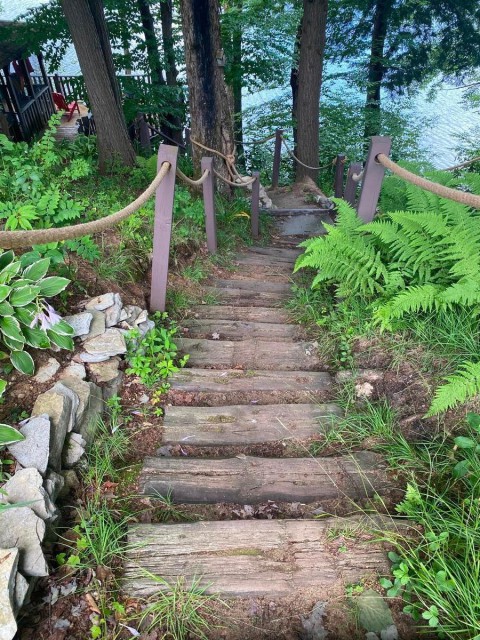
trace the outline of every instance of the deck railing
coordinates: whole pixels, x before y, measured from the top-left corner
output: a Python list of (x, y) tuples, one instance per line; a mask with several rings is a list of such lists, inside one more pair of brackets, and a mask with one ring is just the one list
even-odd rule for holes
[(49, 87), (45, 86), (35, 91), (34, 97), (29, 102), (22, 106), (18, 115), (20, 125), (24, 139), (30, 139), (35, 132), (39, 131), (46, 126), (50, 118), (55, 112), (55, 108), (52, 99)]

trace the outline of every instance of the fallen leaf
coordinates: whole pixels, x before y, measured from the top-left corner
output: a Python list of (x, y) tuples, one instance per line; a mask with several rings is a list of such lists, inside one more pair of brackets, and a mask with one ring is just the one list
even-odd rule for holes
[(86, 592), (85, 596), (85, 600), (86, 600), (89, 607), (92, 611), (98, 614), (102, 614), (101, 613), (92, 595)]
[(215, 340), (219, 340), (220, 338), (220, 334), (217, 332), (213, 332), (212, 335), (212, 339)]

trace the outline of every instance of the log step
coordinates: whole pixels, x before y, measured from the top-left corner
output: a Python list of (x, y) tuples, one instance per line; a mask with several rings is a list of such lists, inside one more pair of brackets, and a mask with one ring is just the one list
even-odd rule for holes
[(211, 339), (216, 335), (215, 339), (237, 341), (254, 338), (262, 338), (272, 341), (288, 341), (299, 340), (301, 336), (301, 331), (299, 325), (291, 325), (282, 323), (252, 322), (248, 322), (212, 319), (190, 319), (182, 323), (182, 328), (188, 329), (187, 334), (189, 338), (200, 338)]
[(263, 260), (266, 262), (270, 259), (280, 262), (285, 262), (294, 263), (297, 258), (303, 251), (303, 249), (293, 248), (267, 247), (250, 247), (248, 251), (249, 254), (264, 256)]
[[(372, 542), (372, 531), (383, 531), (392, 527), (392, 519), (364, 516), (355, 516), (346, 518), (327, 518), (319, 520), (260, 520), (205, 522), (165, 525), (160, 524), (140, 524), (129, 527), (128, 548), (122, 587), (131, 597), (140, 598), (151, 596), (168, 587), (152, 579), (148, 574), (160, 576), (171, 585), (184, 576), (186, 585), (190, 585), (196, 577), (211, 593), (218, 593), (226, 597), (248, 597), (265, 596), (272, 598), (297, 594), (303, 590), (310, 589), (322, 600), (329, 600), (329, 594), (343, 592), (345, 583), (358, 583), (363, 577), (388, 573), (389, 563), (380, 544)], [(341, 534), (343, 530), (358, 538), (346, 541)]]
[[(290, 293), (257, 290), (255, 285), (251, 284), (249, 289), (239, 287), (235, 288), (221, 288), (209, 286), (203, 287), (204, 291), (215, 299), (216, 305), (234, 305), (238, 307), (283, 307), (290, 297)], [(289, 285), (281, 285), (286, 286), (289, 291), (290, 289)]]
[(175, 405), (191, 404), (213, 406), (256, 403), (260, 405), (284, 403), (301, 403), (330, 400), (333, 393), (333, 382), (331, 376), (325, 372), (295, 371), (273, 371), (253, 370), (245, 371), (228, 369), (216, 371), (199, 368), (184, 369), (174, 375), (171, 382), (172, 389), (169, 395), (169, 402)]
[(291, 291), (291, 284), (265, 281), (260, 281), (256, 279), (216, 279), (211, 281), (212, 286), (219, 289), (239, 289), (249, 291), (253, 290), (258, 293), (275, 293), (289, 295)]
[(240, 307), (229, 305), (215, 306), (217, 305), (202, 305), (193, 307), (192, 311), (194, 315), (200, 318), (211, 319), (219, 319), (235, 321), (265, 322), (270, 323), (289, 323), (289, 316), (287, 311), (283, 309), (277, 309), (269, 307), (244, 306)]
[(270, 442), (307, 441), (330, 427), (334, 418), (342, 415), (342, 411), (338, 405), (332, 404), (323, 405), (307, 404), (280, 404), (264, 406), (240, 405), (214, 407), (168, 407), (165, 414), (163, 442), (170, 444), (185, 444), (195, 446), (243, 446)]
[(340, 499), (359, 500), (391, 488), (380, 455), (365, 451), (342, 457), (314, 458), (260, 458), (242, 455), (232, 458), (188, 458), (182, 457), (146, 458), (139, 479), (139, 486), (143, 494), (169, 496), (177, 503), (188, 504), (207, 503), (211, 504), (224, 502), (244, 504), (264, 503), (270, 500), (277, 501), (311, 503), (319, 500)]
[(179, 349), (184, 353), (189, 354), (189, 364), (195, 367), (212, 368), (234, 368), (277, 370), (297, 370), (318, 371), (326, 368), (326, 364), (317, 354), (317, 348), (309, 342), (297, 342), (293, 343), (285, 342), (266, 341), (254, 338), (250, 340), (240, 341), (218, 341), (212, 340), (180, 338), (178, 342)]

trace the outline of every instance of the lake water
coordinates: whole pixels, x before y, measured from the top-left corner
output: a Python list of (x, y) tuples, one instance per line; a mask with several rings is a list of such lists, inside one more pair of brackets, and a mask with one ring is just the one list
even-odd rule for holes
[[(435, 166), (439, 168), (449, 166), (455, 162), (455, 147), (459, 144), (459, 135), (474, 135), (475, 128), (480, 126), (480, 113), (466, 108), (462, 101), (463, 91), (448, 85), (443, 85), (434, 99), (430, 99), (427, 91), (421, 90), (413, 99), (414, 111), (421, 117), (426, 117), (431, 121), (431, 125), (424, 132), (421, 138), (421, 145), (428, 155)], [(44, 4), (48, 0), (0, 0), (0, 19), (11, 20), (25, 12), (28, 8)], [(63, 61), (59, 73), (69, 75), (74, 75), (80, 72), (74, 49), (71, 46)], [(275, 90), (258, 92), (246, 97), (245, 104), (251, 106), (265, 102), (275, 96)]]

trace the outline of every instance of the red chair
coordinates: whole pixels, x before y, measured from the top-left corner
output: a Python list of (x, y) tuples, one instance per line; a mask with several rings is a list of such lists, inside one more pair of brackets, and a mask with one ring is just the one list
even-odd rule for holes
[(71, 102), (67, 104), (66, 100), (62, 94), (54, 92), (52, 92), (53, 101), (58, 110), (66, 111), (69, 115), (68, 120), (69, 122), (72, 118), (75, 110), (77, 110), (79, 114), (81, 113), (79, 107), (77, 100)]

